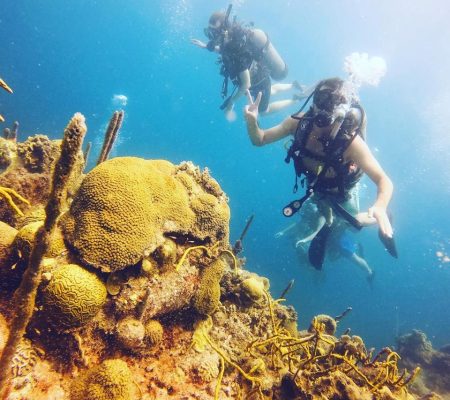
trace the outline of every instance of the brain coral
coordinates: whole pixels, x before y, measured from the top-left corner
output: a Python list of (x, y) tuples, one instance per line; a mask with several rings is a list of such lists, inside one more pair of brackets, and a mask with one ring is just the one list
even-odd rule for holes
[(75, 264), (67, 264), (59, 267), (53, 272), (52, 277), (49, 283), (42, 292), (42, 299), (44, 306), (44, 311), (47, 317), (61, 328), (69, 328), (79, 326), (85, 323), (95, 315), (103, 305), (106, 299), (107, 292), (105, 286), (99, 278), (93, 273)]
[[(87, 174), (76, 194), (70, 210), (62, 220), (63, 229), (67, 240), (84, 262), (107, 272), (119, 270), (139, 262), (145, 253), (149, 254), (164, 242), (166, 233), (172, 236), (191, 236), (200, 241), (209, 241), (228, 240), (229, 209), (225, 195), (206, 193), (210, 186), (214, 187), (197, 168), (182, 171), (191, 177), (191, 191), (178, 178), (179, 167), (162, 160), (146, 160), (130, 157), (124, 157), (110, 160), (102, 163)], [(201, 214), (205, 211), (205, 221), (200, 224)]]
[(130, 400), (134, 398), (134, 383), (132, 375), (127, 365), (123, 360), (117, 359), (110, 359), (90, 369), (79, 377), (75, 378), (71, 386), (70, 400)]

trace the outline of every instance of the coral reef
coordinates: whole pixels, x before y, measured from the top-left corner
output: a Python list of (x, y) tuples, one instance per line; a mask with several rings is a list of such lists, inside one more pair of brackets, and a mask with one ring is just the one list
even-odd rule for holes
[[(5, 222), (17, 228), (28, 222), (30, 216), (41, 213), (47, 202), (50, 194), (53, 170), (60, 154), (61, 140), (50, 140), (46, 135), (38, 135), (28, 138), (24, 143), (16, 142), (16, 138), (11, 136), (7, 138), (0, 138), (0, 187), (7, 188), (8, 192), (21, 201), (20, 208), (15, 208), (6, 196), (4, 202), (0, 193), (0, 220)], [(75, 165), (72, 169), (71, 185), (67, 189), (74, 190), (73, 185), (78, 183), (84, 167), (84, 161), (82, 151), (77, 156)], [(38, 219), (43, 220), (44, 216)]]
[(418, 365), (422, 368), (422, 373), (417, 381), (412, 385), (412, 390), (422, 395), (430, 391), (430, 387), (445, 398), (450, 397), (450, 345), (445, 346), (440, 349), (434, 349), (432, 344), (424, 332), (417, 330), (413, 330), (412, 332), (404, 335), (397, 338), (397, 343), (398, 351), (402, 358), (401, 364), (409, 369), (413, 365)]
[[(419, 371), (413, 361), (403, 372), (399, 368), (399, 354), (387, 347), (374, 356), (359, 336), (337, 335), (339, 317), (320, 315), (310, 321), (299, 321), (294, 308), (283, 304), (284, 299), (273, 299), (267, 279), (242, 268), (243, 260), (237, 259), (229, 244), (229, 209), (226, 196), (207, 169), (201, 170), (190, 162), (175, 165), (167, 161), (125, 157), (103, 161), (87, 174), (82, 176), (85, 161), (81, 153), (81, 142), (85, 132), (84, 119), (78, 113), (66, 129), (62, 149), (57, 151), (43, 138), (31, 138), (24, 146), (5, 144), (11, 160), (0, 177), (22, 170), (24, 179), (10, 188), (23, 195), (30, 194), (30, 206), (24, 208), (24, 217), (1, 214), (13, 222), (0, 224), (0, 276), (6, 285), (0, 285), (0, 379), (5, 399), (117, 400), (184, 399), (210, 400), (238, 399), (311, 400), (336, 399), (407, 400), (418, 399), (408, 391)], [(46, 191), (39, 200), (35, 193), (35, 175), (45, 176)], [(425, 369), (425, 361), (416, 357), (417, 362)], [(10, 295), (20, 282), (12, 302)], [(58, 154), (60, 162), (51, 161)]]

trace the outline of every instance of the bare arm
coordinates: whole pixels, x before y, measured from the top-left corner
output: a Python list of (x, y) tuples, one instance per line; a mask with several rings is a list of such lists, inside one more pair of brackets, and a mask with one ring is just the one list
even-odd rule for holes
[(237, 91), (236, 92), (229, 100), (226, 108), (226, 112), (228, 112), (233, 109), (234, 103), (240, 98), (247, 92), (251, 85), (250, 71), (247, 69), (239, 73), (239, 86)]
[(297, 223), (293, 223), (291, 224), (285, 228), (278, 232), (273, 236), (276, 238), (278, 238), (293, 230), (297, 225)]
[(388, 218), (386, 210), (391, 199), (393, 191), (393, 184), (376, 159), (365, 142), (363, 141), (361, 137), (357, 136), (353, 141), (347, 150), (344, 155), (346, 159), (351, 159), (362, 169), (377, 186), (377, 196), (373, 205), (369, 210), (369, 217), (373, 217), (376, 219), (383, 234), (389, 237), (393, 237), (393, 232), (392, 227)]
[[(204, 49), (208, 49), (208, 44), (198, 39), (193, 38), (192, 40), (191, 38), (191, 43), (200, 48)], [(220, 47), (217, 45), (215, 45), (211, 50), (218, 53), (220, 52)]]
[(265, 130), (260, 128), (257, 121), (258, 113), (258, 108), (262, 95), (260, 91), (254, 103), (249, 91), (247, 94), (249, 100), (249, 104), (244, 108), (244, 114), (246, 121), (248, 134), (253, 145), (258, 146), (262, 146), (279, 140), (287, 136), (295, 131), (298, 121), (290, 117), (286, 118), (282, 123)]

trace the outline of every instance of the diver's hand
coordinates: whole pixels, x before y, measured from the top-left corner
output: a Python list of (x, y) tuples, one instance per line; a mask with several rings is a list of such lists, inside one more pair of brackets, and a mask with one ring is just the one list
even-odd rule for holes
[(204, 42), (200, 40), (193, 38), (192, 40), (191, 38), (191, 43), (197, 46), (198, 47), (205, 49), (207, 48), (207, 44)]
[(386, 209), (376, 206), (374, 206), (368, 209), (368, 217), (370, 218), (374, 218), (377, 220), (381, 234), (389, 238), (393, 238), (393, 229), (387, 214)]
[(358, 213), (355, 217), (358, 222), (364, 227), (370, 226), (376, 224), (377, 224), (377, 220), (372, 216), (373, 217), (369, 217), (369, 213), (367, 212), (360, 212), (362, 213)]
[(251, 94), (249, 90), (247, 90), (246, 93), (248, 100), (248, 105), (245, 106), (244, 111), (244, 115), (247, 121), (250, 122), (256, 122), (258, 117), (259, 112), (258, 111), (259, 106), (262, 96), (262, 92), (259, 92), (257, 96), (255, 101), (254, 102)]

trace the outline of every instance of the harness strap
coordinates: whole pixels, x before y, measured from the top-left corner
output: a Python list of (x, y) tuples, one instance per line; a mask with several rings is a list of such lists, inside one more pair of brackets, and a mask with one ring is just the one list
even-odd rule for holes
[[(327, 162), (325, 165), (314, 180), (314, 181), (309, 184), (308, 185), (305, 195), (299, 199), (293, 201), (283, 208), (283, 215), (287, 217), (291, 217), (297, 212), (298, 212), (306, 200), (313, 195), (315, 186), (321, 179), (326, 173), (326, 172), (330, 166)], [(296, 183), (294, 189), (296, 185), (298, 188), (297, 181), (297, 176), (296, 179)]]
[(221, 92), (222, 98), (225, 98), (227, 96), (228, 92), (228, 83), (229, 77), (227, 73), (224, 77), (223, 83), (222, 84), (222, 88)]

